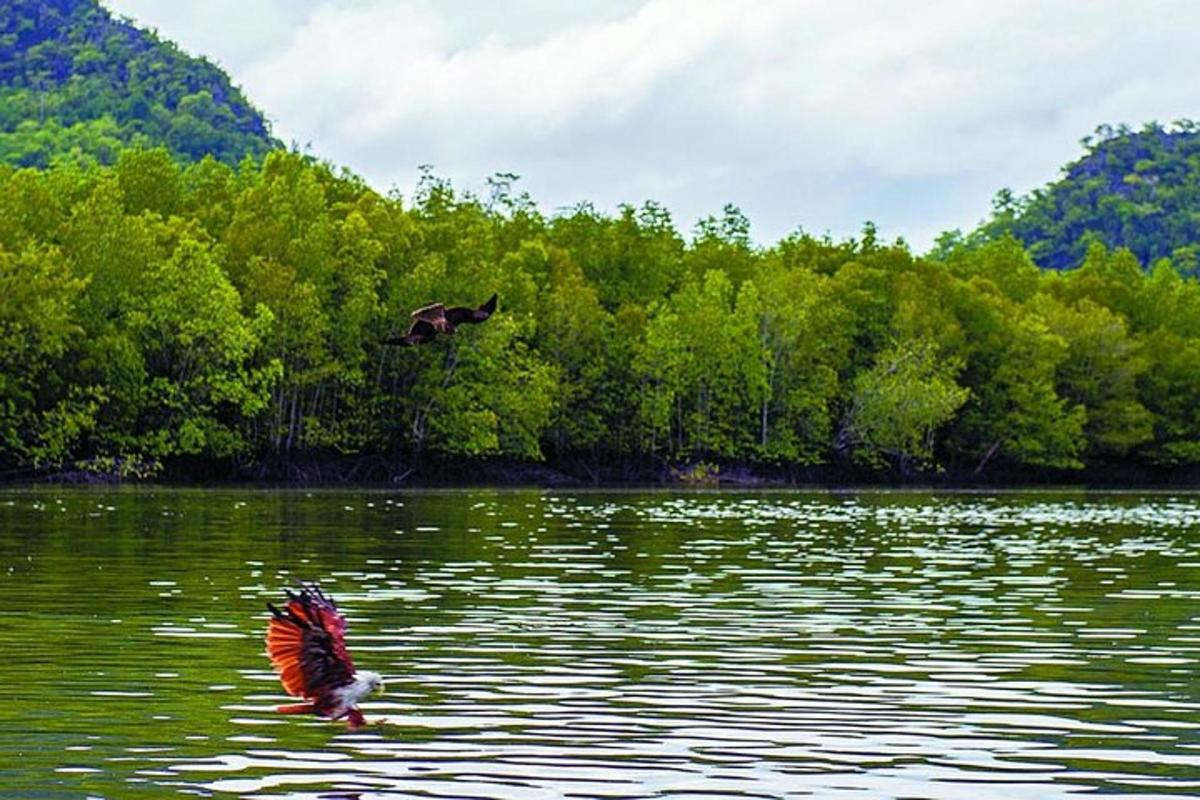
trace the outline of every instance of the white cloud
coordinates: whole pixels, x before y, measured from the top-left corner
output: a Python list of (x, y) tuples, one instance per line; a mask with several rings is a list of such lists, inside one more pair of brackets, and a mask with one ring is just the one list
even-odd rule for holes
[(568, 4), (539, 0), (502, 4), (421, 0), (219, 0), (204, 5), (112, 0), (109, 5), (158, 27), (164, 35), (225, 64), (286, 138), (311, 143), (315, 153), (355, 169), (380, 188), (411, 188), (417, 164), (430, 163), (461, 186), (476, 187), (493, 171), (514, 171), (547, 209), (589, 199), (602, 207), (653, 197), (673, 209), (683, 228), (731, 200), (746, 209), (761, 240), (774, 239), (797, 225), (848, 235), (870, 217), (889, 235), (902, 235), (922, 247), (944, 228), (973, 225), (986, 211), (991, 193), (1005, 185), (1024, 191), (1053, 178), (1060, 164), (1079, 155), (1077, 140), (1102, 122), (1169, 120), (1200, 109), (1200, 53), (1190, 42), (1200, 8), (1184, 0), (1132, 4), (1110, 0), (928, 0), (924, 2), (777, 0), (702, 3), (691, 0), (628, 0), (612, 4)]

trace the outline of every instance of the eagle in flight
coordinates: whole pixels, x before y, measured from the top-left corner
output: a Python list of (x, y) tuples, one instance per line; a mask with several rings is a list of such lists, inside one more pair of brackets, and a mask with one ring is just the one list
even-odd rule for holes
[(288, 694), (305, 699), (303, 703), (278, 707), (279, 712), (288, 714), (313, 713), (334, 720), (346, 718), (352, 730), (364, 726), (365, 720), (356, 704), (375, 690), (384, 691), (382, 676), (365, 670), (356, 671), (343, 639), (348, 624), (333, 601), (314, 586), (304, 586), (298, 594), (287, 590), (287, 600), (282, 611), (269, 602), (267, 606), (272, 615), (267, 630), (267, 653)]
[(382, 340), (384, 345), (413, 346), (430, 342), (440, 333), (452, 335), (458, 325), (481, 323), (490, 317), (496, 309), (497, 295), (493, 294), (490, 299), (477, 308), (457, 307), (446, 308), (442, 303), (435, 303), (418, 309), (412, 312), (412, 323), (406, 334)]

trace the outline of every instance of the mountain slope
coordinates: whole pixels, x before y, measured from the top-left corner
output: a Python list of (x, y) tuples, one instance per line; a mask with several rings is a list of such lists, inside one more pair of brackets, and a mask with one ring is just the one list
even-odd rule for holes
[(1016, 202), (1004, 191), (998, 196), (993, 219), (982, 228), (988, 239), (1009, 231), (1026, 245), (1039, 266), (1055, 269), (1073, 268), (1081, 264), (1091, 241), (1100, 241), (1109, 247), (1128, 247), (1147, 268), (1157, 259), (1170, 257), (1183, 269), (1195, 270), (1200, 249), (1200, 124), (1183, 120), (1165, 128), (1153, 122), (1139, 131), (1101, 126), (1094, 137), (1083, 139), (1086, 155), (1067, 166), (1059, 180)]
[(45, 166), (65, 153), (109, 163), (121, 146), (131, 144), (164, 145), (177, 155), (195, 161), (208, 153), (225, 162), (236, 162), (246, 155), (259, 156), (277, 145), (262, 114), (253, 108), (224, 72), (208, 61), (185, 54), (174, 45), (113, 16), (94, 0), (0, 0), (0, 162), (23, 166)]

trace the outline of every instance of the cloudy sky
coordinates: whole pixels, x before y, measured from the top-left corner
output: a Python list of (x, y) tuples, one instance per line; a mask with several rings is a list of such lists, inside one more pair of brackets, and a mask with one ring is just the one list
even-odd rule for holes
[(493, 172), (513, 172), (547, 212), (587, 200), (608, 211), (620, 203), (653, 199), (668, 205), (683, 230), (732, 201), (748, 213), (756, 240), (770, 242), (799, 227), (815, 233), (854, 234), (867, 219), (924, 250), (943, 229), (972, 226), (986, 214), (992, 194), (1003, 185), (1023, 193), (1054, 178), (1060, 166), (1081, 154), (1079, 140), (1099, 124), (1200, 117), (1199, 4), (1188, 0), (911, 0), (719, 0), (212, 0), (181, 3), (158, 0), (104, 0), (111, 9), (222, 65), (272, 121), (277, 136), (360, 174), (378, 189), (411, 192), (419, 164), (429, 164), (462, 188), (480, 190)]

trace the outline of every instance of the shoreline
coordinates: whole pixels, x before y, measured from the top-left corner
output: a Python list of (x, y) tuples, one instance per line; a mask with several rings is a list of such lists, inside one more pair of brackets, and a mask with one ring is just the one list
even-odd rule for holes
[(431, 462), (423, 469), (374, 457), (366, 459), (329, 459), (249, 469), (217, 464), (171, 464), (154, 474), (133, 476), (83, 470), (72, 470), (0, 477), (0, 488), (64, 486), (77, 487), (153, 486), (167, 488), (424, 490), (486, 488), (589, 490), (851, 491), (892, 490), (914, 491), (1129, 490), (1200, 490), (1200, 467), (1153, 468), (1142, 465), (1114, 465), (1077, 470), (1036, 470), (998, 467), (984, 474), (948, 469), (933, 473), (874, 472), (841, 466), (784, 467), (747, 464), (635, 465), (596, 465), (500, 461), (481, 461), (470, 465)]

